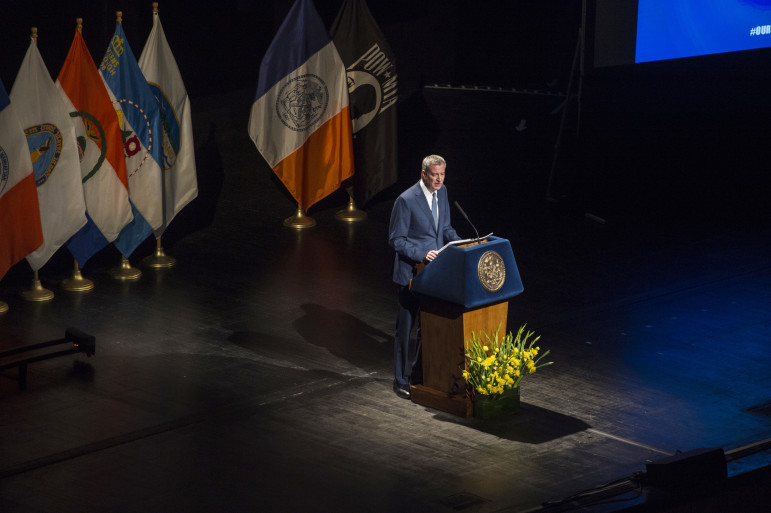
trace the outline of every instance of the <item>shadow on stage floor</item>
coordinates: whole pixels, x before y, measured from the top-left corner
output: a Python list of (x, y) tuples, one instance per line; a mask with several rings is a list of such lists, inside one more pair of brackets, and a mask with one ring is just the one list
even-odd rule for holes
[[(764, 511), (769, 501), (771, 362), (771, 234), (767, 217), (704, 216), (598, 217), (581, 201), (547, 202), (544, 198), (551, 156), (543, 140), (522, 163), (522, 172), (501, 186), (483, 170), (500, 165), (489, 157), (494, 136), (474, 136), (474, 126), (451, 126), (439, 115), (430, 146), (422, 147), (417, 133), (405, 146), (401, 182), (367, 206), (368, 220), (350, 225), (334, 219), (347, 197), (337, 193), (310, 211), (318, 226), (301, 232), (281, 226), (294, 211), (293, 202), (277, 183), (245, 134), (252, 90), (197, 99), (195, 106), (201, 197), (166, 239), (165, 250), (179, 261), (172, 269), (141, 268), (141, 259), (154, 250), (150, 240), (130, 260), (144, 272), (137, 282), (117, 282), (107, 273), (120, 259), (110, 247), (85, 264), (82, 273), (96, 284), (92, 292), (77, 294), (60, 289), (72, 262), (62, 251), (41, 272), (41, 281), (56, 294), (50, 303), (24, 302), (18, 296), (32, 278), (23, 261), (0, 282), (0, 298), (11, 306), (0, 318), (0, 350), (60, 338), (69, 325), (96, 336), (95, 356), (65, 356), (29, 365), (27, 390), (19, 391), (13, 368), (0, 375), (0, 512), (281, 511), (345, 512), (704, 511)], [(417, 179), (420, 158), (431, 151), (449, 158), (447, 187), (480, 229), (510, 239), (526, 291), (509, 303), (509, 328), (527, 323), (556, 362), (523, 381), (521, 412), (502, 422), (460, 418), (400, 399), (392, 392), (392, 334), (396, 308), (387, 230), (392, 199), (400, 187)], [(699, 493), (654, 490), (644, 482), (648, 463), (700, 448), (718, 448), (726, 454), (728, 480)], [(463, 236), (474, 233), (458, 216), (453, 222)]]

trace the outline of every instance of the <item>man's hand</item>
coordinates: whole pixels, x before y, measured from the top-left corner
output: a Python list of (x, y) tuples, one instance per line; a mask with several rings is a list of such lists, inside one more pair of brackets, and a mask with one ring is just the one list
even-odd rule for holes
[(434, 260), (438, 255), (438, 252), (435, 250), (431, 250), (425, 255), (424, 260), (426, 262), (430, 262)]

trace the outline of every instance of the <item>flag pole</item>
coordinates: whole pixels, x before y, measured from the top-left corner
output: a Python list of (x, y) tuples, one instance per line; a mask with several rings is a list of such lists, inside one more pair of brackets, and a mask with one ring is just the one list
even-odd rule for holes
[[(109, 273), (114, 279), (122, 281), (132, 281), (137, 280), (141, 277), (142, 271), (131, 266), (129, 259), (125, 255), (121, 255), (121, 262), (119, 266), (111, 269)], [(118, 24), (122, 24), (122, 11), (116, 11), (116, 21)]]
[(349, 195), (349, 200), (348, 204), (346, 208), (337, 212), (336, 214), (336, 218), (341, 221), (350, 223), (363, 221), (367, 219), (367, 213), (357, 208), (353, 197)]
[(74, 269), (71, 277), (62, 281), (61, 286), (62, 289), (72, 292), (86, 292), (92, 290), (94, 287), (94, 283), (90, 280), (83, 277), (80, 270), (77, 260), (74, 260)]
[[(83, 277), (80, 270), (78, 262), (74, 258), (74, 268), (72, 276), (70, 278), (63, 280), (61, 285), (62, 289), (73, 292), (86, 292), (91, 290), (95, 287), (92, 281)], [(79, 16), (76, 20), (76, 31), (82, 33), (83, 18)]]
[(54, 297), (54, 292), (43, 287), (39, 277), (38, 270), (33, 270), (33, 280), (30, 289), (20, 292), (20, 296), (27, 301), (40, 302), (51, 301)]
[(297, 229), (301, 229), (310, 228), (316, 226), (316, 222), (313, 218), (306, 216), (302, 208), (298, 205), (297, 210), (295, 215), (290, 217), (286, 218), (283, 223), (284, 226)]
[[(141, 261), (143, 265), (154, 269), (165, 268), (170, 268), (176, 265), (176, 260), (174, 257), (166, 255), (163, 248), (160, 235), (156, 239), (156, 248), (155, 253), (146, 257)], [(152, 10), (154, 17), (159, 14), (159, 2), (152, 2)]]
[[(20, 295), (24, 300), (30, 301), (43, 302), (52, 300), (54, 296), (53, 292), (43, 287), (39, 279), (38, 270), (33, 270), (33, 280), (30, 289), (21, 292)], [(37, 27), (31, 27), (31, 37), (34, 44), (37, 45), (38, 33)]]
[(144, 258), (142, 262), (144, 266), (157, 269), (158, 268), (170, 268), (176, 265), (176, 260), (174, 257), (166, 255), (162, 246), (161, 239), (159, 235), (156, 239), (156, 248), (155, 253)]

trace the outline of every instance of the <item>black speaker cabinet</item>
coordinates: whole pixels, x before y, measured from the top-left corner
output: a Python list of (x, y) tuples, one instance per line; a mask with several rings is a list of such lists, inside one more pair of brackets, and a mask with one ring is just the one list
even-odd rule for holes
[(652, 462), (646, 463), (647, 477), (646, 481), (649, 486), (667, 490), (671, 492), (680, 492), (705, 491), (722, 487), (727, 479), (727, 469), (725, 455), (721, 448), (714, 449), (700, 448), (681, 453)]

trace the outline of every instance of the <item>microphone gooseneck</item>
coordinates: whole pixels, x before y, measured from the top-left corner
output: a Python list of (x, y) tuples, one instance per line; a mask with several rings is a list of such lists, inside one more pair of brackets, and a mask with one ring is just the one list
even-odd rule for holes
[(457, 201), (453, 202), (457, 208), (466, 221), (470, 224), (476, 235), (476, 241), (479, 241), (480, 238), (477, 230), (465, 212), (461, 207)]

